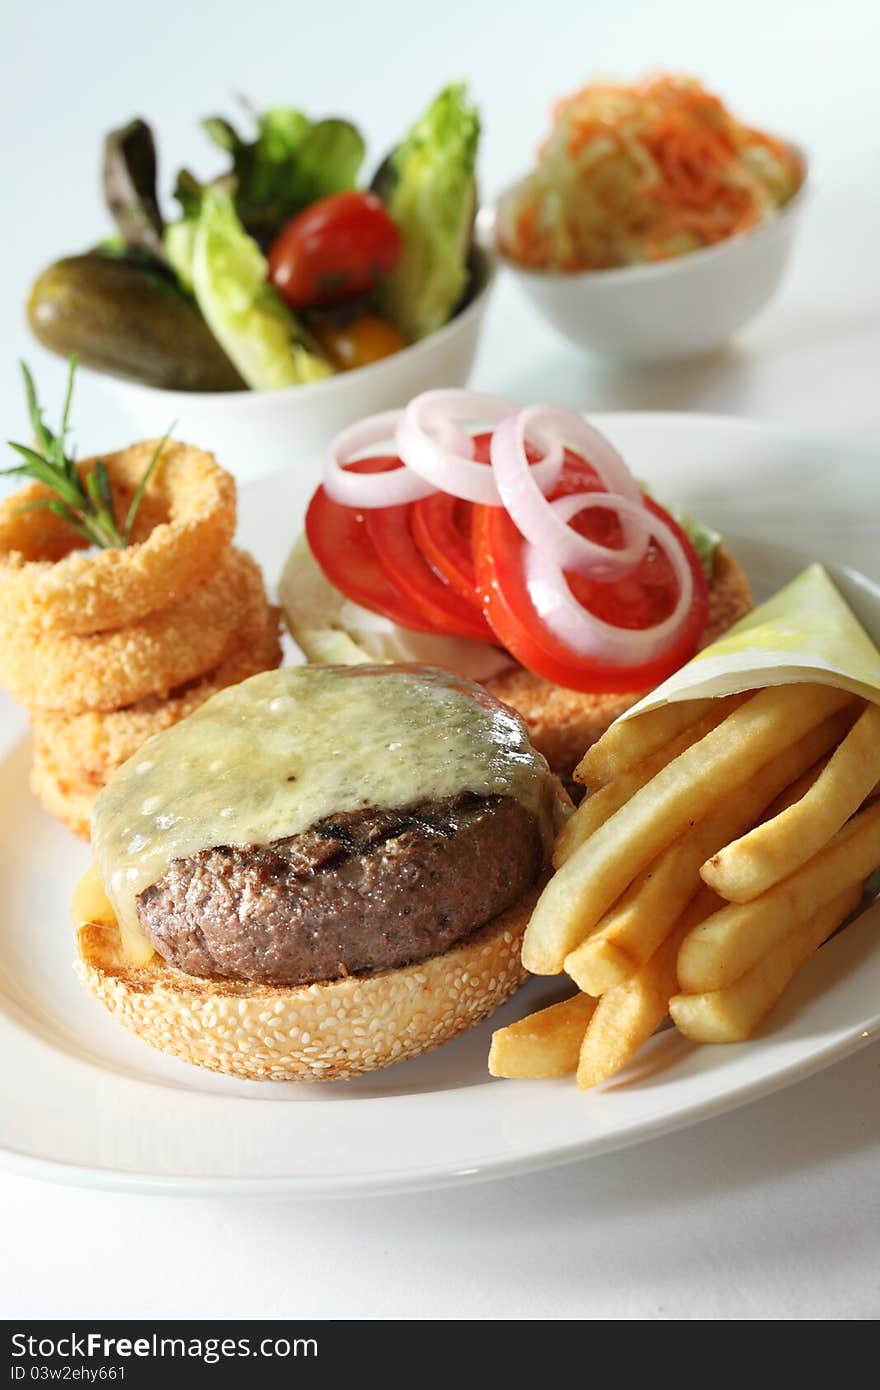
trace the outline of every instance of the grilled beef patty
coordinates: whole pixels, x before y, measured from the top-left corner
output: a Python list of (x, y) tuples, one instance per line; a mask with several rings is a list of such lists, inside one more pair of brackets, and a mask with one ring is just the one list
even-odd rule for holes
[(446, 951), (518, 900), (538, 877), (544, 858), (539, 829), (532, 815), (514, 798), (467, 795), (395, 811), (374, 808), (331, 816), (305, 832), (262, 846), (220, 846), (171, 863), (166, 874), (137, 898), (140, 926), (157, 951), (171, 964), (192, 975), (287, 985), (303, 984), (411, 964)]

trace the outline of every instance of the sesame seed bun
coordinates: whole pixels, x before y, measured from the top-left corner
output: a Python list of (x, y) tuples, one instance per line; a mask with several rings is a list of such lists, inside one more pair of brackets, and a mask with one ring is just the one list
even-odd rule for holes
[(169, 966), (157, 956), (141, 967), (125, 960), (117, 925), (89, 921), (77, 928), (78, 972), (89, 991), (99, 998), (120, 1023), (163, 1052), (208, 1069), (251, 1080), (302, 1081), (344, 1079), (419, 1055), (450, 1041), (488, 1016), (518, 989), (527, 976), (520, 959), (522, 937), (538, 894), (537, 888), (451, 950), (415, 965), (321, 983), (289, 987), (199, 979)]
[[(647, 692), (595, 694), (576, 692), (555, 685), (517, 665), (483, 682), (492, 694), (516, 710), (526, 722), (532, 744), (545, 756), (554, 772), (566, 781), (585, 752), (624, 711), (636, 703)], [(700, 646), (708, 646), (752, 608), (753, 602), (748, 580), (732, 554), (722, 545), (716, 553), (715, 569), (710, 585), (710, 613)]]

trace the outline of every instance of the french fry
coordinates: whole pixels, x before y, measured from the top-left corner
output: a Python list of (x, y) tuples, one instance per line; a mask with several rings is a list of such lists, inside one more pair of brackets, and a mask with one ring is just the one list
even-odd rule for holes
[(618, 720), (588, 749), (573, 773), (574, 780), (594, 788), (602, 787), (624, 772), (633, 768), (688, 730), (714, 707), (725, 702), (707, 699), (671, 703), (628, 720)]
[(650, 959), (627, 981), (602, 996), (586, 1028), (578, 1059), (577, 1080), (580, 1089), (587, 1089), (608, 1079), (619, 1071), (654, 1032), (668, 1013), (670, 997), (677, 991), (676, 960), (677, 950), (685, 934), (714, 910), (720, 899), (710, 890), (702, 886), (670, 934)]
[(861, 884), (880, 863), (880, 803), (875, 802), (848, 822), (822, 851), (791, 875), (748, 904), (728, 904), (693, 930), (684, 940), (678, 956), (679, 982), (683, 993), (694, 994), (726, 989), (789, 933), (810, 921), (814, 913), (855, 885)]
[[(818, 759), (816, 764), (794, 782), (767, 808), (764, 818), (768, 820), (786, 810), (802, 798), (812, 787), (830, 759), (830, 754)], [(862, 809), (880, 795), (880, 779), (870, 790), (861, 804)], [(851, 727), (853, 720), (849, 717), (844, 721), (846, 728)]]
[(576, 1072), (584, 1032), (595, 1010), (597, 1001), (584, 994), (577, 995), (550, 1006), (493, 1033), (488, 1062), (489, 1071), (493, 1076), (507, 1078), (540, 1078), (564, 1076)]
[[(829, 760), (830, 754), (824, 756), (785, 789), (765, 811), (765, 818), (769, 819), (781, 813), (800, 800), (813, 786)], [(849, 712), (843, 711), (844, 716)]]
[(723, 721), (733, 706), (734, 701), (742, 703), (747, 696), (736, 696), (729, 701), (719, 700), (709, 701), (711, 708), (681, 733), (642, 761), (624, 771), (592, 794), (587, 795), (561, 829), (554, 846), (553, 863), (556, 869), (591, 835), (638, 791), (671, 761)]
[(631, 885), (584, 942), (565, 958), (565, 969), (581, 990), (597, 996), (623, 983), (652, 956), (701, 886), (700, 870), (707, 858), (753, 824), (766, 806), (826, 750), (838, 743), (851, 721), (847, 710), (839, 711), (764, 766), (735, 795), (728, 798), (666, 849)]
[(580, 846), (553, 876), (539, 899), (523, 940), (523, 964), (534, 974), (556, 974), (562, 970), (566, 956), (591, 932), (611, 905), (654, 858), (725, 796), (738, 790), (761, 767), (854, 698), (845, 692), (826, 686), (803, 684), (768, 688), (749, 698), (708, 734), (672, 761)]
[(794, 804), (714, 853), (702, 869), (703, 880), (728, 901), (749, 902), (800, 867), (823, 848), (861, 805), (880, 776), (880, 707), (867, 706), (808, 791)]
[(808, 923), (788, 934), (731, 985), (721, 990), (697, 994), (677, 994), (671, 999), (669, 1007), (672, 1018), (679, 1030), (692, 1040), (705, 1043), (720, 1043), (742, 1041), (750, 1037), (762, 1020), (775, 1005), (797, 971), (858, 905), (862, 892), (860, 883), (829, 901)]

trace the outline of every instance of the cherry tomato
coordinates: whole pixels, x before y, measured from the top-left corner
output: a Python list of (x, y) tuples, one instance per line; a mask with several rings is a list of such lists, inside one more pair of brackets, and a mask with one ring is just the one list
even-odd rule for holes
[(394, 267), (400, 255), (401, 237), (397, 227), (379, 198), (368, 192), (343, 192), (317, 201), (285, 225), (271, 246), (268, 256), (270, 281), (284, 300), (295, 310), (341, 303), (374, 288)]
[(494, 635), (482, 613), (476, 596), (464, 597), (431, 568), (418, 548), (413, 537), (411, 520), (412, 504), (371, 510), (365, 514), (366, 528), (382, 567), (393, 582), (421, 611), (437, 631), (485, 642), (494, 642)]
[[(305, 527), (310, 548), (324, 574), (345, 595), (363, 606), (411, 629), (426, 632), (436, 632), (434, 624), (425, 617), (421, 609), (395, 585), (381, 565), (367, 531), (363, 512), (334, 502), (320, 486), (312, 497), (306, 514)], [(376, 457), (360, 460), (348, 465), (353, 471), (367, 473), (384, 471), (400, 464), (394, 457)]]
[[(536, 612), (525, 582), (522, 537), (504, 508), (475, 507), (472, 522), (472, 542), (478, 587), (483, 596), (485, 613), (499, 641), (524, 666), (536, 674), (563, 687), (591, 692), (636, 691), (657, 685), (693, 655), (708, 618), (708, 587), (699, 559), (689, 540), (665, 510), (648, 497), (645, 505), (668, 525), (684, 548), (694, 580), (694, 599), (685, 623), (673, 647), (660, 658), (639, 666), (619, 668), (581, 658), (549, 631)], [(603, 584), (583, 576), (566, 574), (573, 593), (586, 608), (615, 625), (631, 628), (647, 627), (667, 616), (675, 604), (677, 592), (674, 575), (664, 555), (653, 543), (635, 572), (618, 581)], [(618, 525), (612, 514), (595, 509), (580, 514), (572, 523), (583, 534), (608, 545), (620, 542)], [(561, 479), (550, 497), (603, 487), (588, 464), (567, 458)]]
[(376, 314), (365, 313), (345, 324), (317, 320), (310, 323), (311, 331), (326, 355), (336, 367), (344, 371), (364, 366), (389, 356), (407, 346), (406, 340), (393, 325)]

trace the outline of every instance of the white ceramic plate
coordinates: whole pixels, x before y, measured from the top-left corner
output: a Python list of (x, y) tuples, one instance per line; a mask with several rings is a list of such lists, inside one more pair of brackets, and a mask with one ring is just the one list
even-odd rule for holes
[[(72, 888), (88, 860), (88, 851), (39, 810), (26, 789), (30, 747), (22, 742), (0, 762), (0, 1166), (27, 1175), (91, 1186), (182, 1193), (330, 1195), (439, 1186), (541, 1168), (629, 1145), (733, 1108), (807, 1075), (863, 1046), (880, 1032), (880, 903), (870, 909), (807, 965), (757, 1040), (733, 1047), (696, 1047), (670, 1029), (655, 1036), (627, 1071), (598, 1091), (580, 1095), (572, 1082), (503, 1082), (490, 1079), (485, 1066), (490, 1030), (559, 994), (556, 981), (535, 981), (488, 1023), (443, 1050), (356, 1081), (316, 1087), (236, 1082), (177, 1063), (125, 1033), (81, 988), (71, 968), (73, 953), (67, 906)], [(813, 557), (863, 573), (837, 575), (865, 622), (880, 635), (880, 566), (876, 516), (877, 458), (853, 449), (796, 437), (775, 428), (711, 417), (620, 415), (599, 420), (659, 497), (674, 498), (727, 533), (762, 599)], [(297, 529), (316, 466), (296, 477), (257, 484), (241, 495), (241, 535), (273, 578)]]

